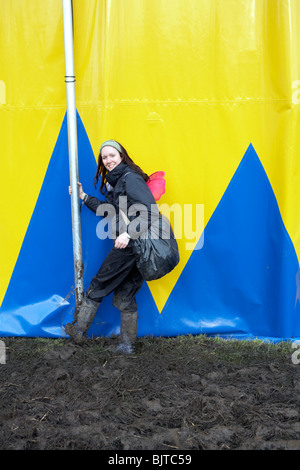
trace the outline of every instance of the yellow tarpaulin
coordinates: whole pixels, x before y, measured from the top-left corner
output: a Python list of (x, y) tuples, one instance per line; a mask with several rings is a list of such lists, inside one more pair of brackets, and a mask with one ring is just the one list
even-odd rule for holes
[[(300, 113), (300, 1), (293, 0), (74, 0), (74, 40), (77, 108), (96, 158), (102, 141), (112, 138), (121, 142), (135, 161), (149, 174), (158, 170), (166, 171), (166, 193), (160, 202), (167, 204), (204, 204), (204, 227), (208, 223), (251, 142), (255, 149), (272, 186), (284, 224), (299, 257), (300, 250)], [(66, 109), (62, 6), (60, 0), (0, 0), (0, 108), (2, 205), (1, 210), (1, 283), (0, 298), (4, 297), (58, 136)], [(187, 242), (197, 245), (200, 234), (192, 241), (184, 235), (178, 241), (181, 258), (180, 265), (167, 277), (149, 285), (157, 307), (161, 311), (192, 253), (186, 246)]]

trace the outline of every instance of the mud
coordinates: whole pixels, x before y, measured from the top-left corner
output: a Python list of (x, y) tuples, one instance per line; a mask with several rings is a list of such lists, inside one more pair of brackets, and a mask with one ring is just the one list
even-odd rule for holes
[(91, 340), (86, 346), (75, 345), (69, 340), (62, 340), (19, 338), (2, 338), (5, 344), (5, 364), (0, 364), (0, 450), (158, 450), (172, 452), (180, 450), (219, 450), (240, 449), (244, 450), (269, 449), (300, 450), (300, 365), (292, 361), (293, 348), (287, 346), (260, 344), (249, 342), (214, 340), (200, 336), (171, 338), (139, 338), (134, 356), (124, 356), (113, 352), (118, 339), (99, 338)]

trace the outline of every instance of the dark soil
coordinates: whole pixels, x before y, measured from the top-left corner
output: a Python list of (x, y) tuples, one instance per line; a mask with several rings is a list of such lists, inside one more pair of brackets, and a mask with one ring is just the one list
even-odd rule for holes
[(153, 450), (169, 452), (209, 449), (241, 449), (246, 450), (279, 449), (300, 450), (300, 365), (292, 362), (292, 347), (286, 343), (273, 344), (215, 339), (200, 336), (169, 338), (139, 338), (135, 354), (126, 356), (115, 353), (116, 338), (100, 338), (91, 340), (84, 346), (74, 345), (69, 339), (3, 338), (6, 350), (6, 364), (0, 364), (0, 450), (14, 450)]

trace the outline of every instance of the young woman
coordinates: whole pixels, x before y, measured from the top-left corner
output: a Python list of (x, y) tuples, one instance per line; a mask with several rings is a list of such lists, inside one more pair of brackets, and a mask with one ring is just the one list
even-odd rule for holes
[[(114, 229), (114, 246), (108, 254), (98, 272), (91, 281), (77, 314), (76, 323), (72, 322), (65, 326), (65, 331), (78, 343), (82, 343), (103, 298), (113, 292), (113, 305), (119, 309), (121, 314), (121, 341), (116, 350), (129, 354), (133, 352), (137, 331), (137, 310), (136, 295), (143, 283), (143, 279), (136, 266), (136, 259), (132, 247), (133, 240), (139, 236), (150, 227), (151, 222), (159, 213), (155, 200), (146, 183), (148, 176), (132, 160), (123, 146), (116, 141), (110, 140), (102, 144), (100, 150), (97, 169), (94, 181), (96, 186), (101, 176), (100, 192), (106, 195), (106, 201), (101, 201), (95, 197), (87, 195), (83, 190), (81, 183), (78, 183), (79, 189), (79, 196), (88, 208), (96, 212), (101, 204), (110, 204), (115, 210)], [(71, 188), (68, 189), (71, 195)], [(127, 218), (123, 216), (124, 212)]]

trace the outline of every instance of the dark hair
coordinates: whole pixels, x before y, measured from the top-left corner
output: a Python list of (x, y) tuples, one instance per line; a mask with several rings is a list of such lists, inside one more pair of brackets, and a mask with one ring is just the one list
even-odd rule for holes
[[(105, 187), (106, 179), (106, 175), (108, 172), (103, 163), (101, 155), (101, 150), (98, 156), (98, 164), (94, 179), (94, 184), (96, 189), (100, 177), (102, 178), (101, 183), (99, 190), (104, 195), (106, 191)], [(125, 163), (140, 175), (142, 176), (145, 181), (148, 181), (149, 177), (139, 166), (135, 164), (128, 154), (125, 148), (118, 142), (120, 146), (122, 151), (120, 153), (122, 161)]]

